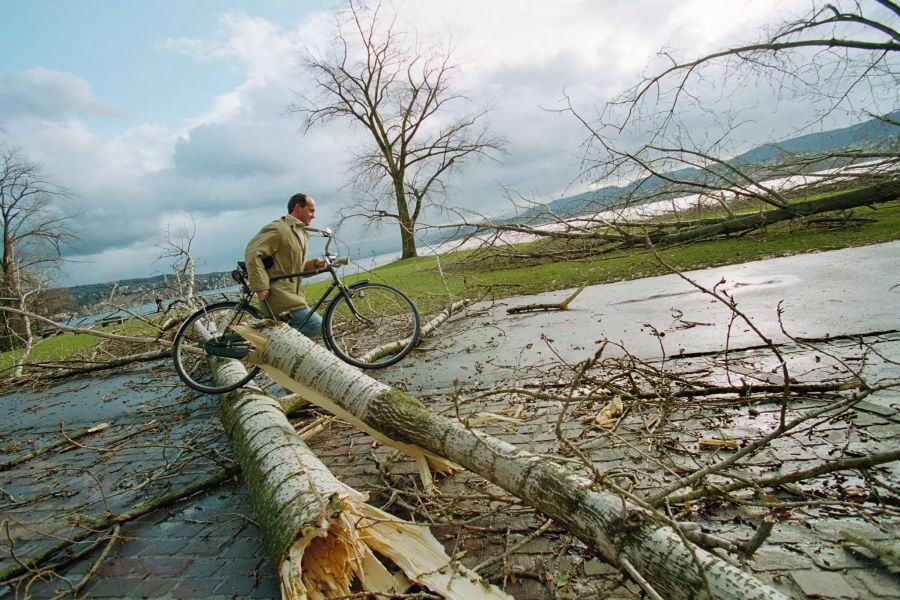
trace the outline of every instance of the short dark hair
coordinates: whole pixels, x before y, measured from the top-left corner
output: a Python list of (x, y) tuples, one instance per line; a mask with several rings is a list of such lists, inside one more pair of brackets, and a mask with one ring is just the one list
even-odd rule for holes
[(302, 207), (306, 206), (307, 203), (310, 198), (307, 194), (303, 193), (295, 193), (289, 200), (287, 207), (288, 213), (291, 213), (296, 205), (300, 205)]

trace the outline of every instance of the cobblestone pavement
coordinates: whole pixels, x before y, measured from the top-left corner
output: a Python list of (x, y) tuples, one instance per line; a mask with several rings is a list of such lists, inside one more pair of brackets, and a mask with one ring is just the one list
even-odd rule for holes
[[(0, 397), (0, 464), (61, 439), (60, 422), (68, 434), (105, 421), (109, 428), (0, 472), (0, 572), (6, 572), (83, 531), (108, 528), (101, 519), (135, 510), (141, 503), (210, 479), (230, 465), (230, 450), (219, 421), (217, 399), (184, 391), (165, 362), (113, 375), (72, 380), (46, 389), (15, 389)], [(778, 395), (708, 394), (684, 397), (628, 399), (609, 425), (598, 424), (609, 399), (562, 403), (522, 392), (483, 396), (476, 386), (460, 390), (429, 390), (423, 398), (436, 411), (465, 418), (487, 432), (591, 476), (581, 456), (613, 482), (638, 494), (652, 494), (683, 474), (712, 463), (770, 431), (783, 417)], [(335, 420), (308, 443), (338, 477), (401, 517), (430, 522), (449, 552), (471, 568), (497, 557), (481, 570), (519, 599), (616, 597), (639, 598), (642, 591), (616, 569), (592, 556), (581, 542), (492, 485), (465, 471), (439, 481), (440, 496), (423, 494), (412, 463)], [(124, 523), (114, 539), (90, 537), (56, 558), (50, 570), (34, 571), (0, 588), (0, 598), (47, 598), (67, 591), (92, 570), (81, 596), (97, 598), (278, 598), (274, 563), (265, 555), (239, 477), (232, 476), (202, 492)], [(737, 490), (734, 501), (707, 499), (686, 503), (675, 517), (735, 545), (751, 538), (770, 509), (761, 504), (778, 502), (773, 530), (745, 567), (792, 598), (900, 598), (898, 574), (845, 532), (861, 534), (870, 542), (896, 547), (900, 525), (897, 494), (900, 471), (897, 461), (868, 469), (825, 474), (800, 483), (788, 483), (769, 495)], [(822, 462), (897, 449), (900, 420), (896, 390), (869, 396), (846, 411), (824, 413), (709, 481), (722, 486), (736, 480), (790, 473)], [(900, 335), (892, 334), (807, 346), (781, 348), (793, 376), (805, 383), (828, 381), (850, 365), (871, 383), (900, 379)], [(703, 376), (708, 382), (752, 388), (778, 382), (779, 364), (763, 349), (670, 358), (666, 365), (680, 382)], [(512, 368), (505, 383), (551, 395), (571, 379), (571, 364), (547, 362), (543, 381), (523, 381)], [(787, 421), (836, 401), (838, 392), (808, 393), (792, 400), (785, 413)], [(652, 365), (636, 362), (630, 370), (653, 378)], [(403, 369), (381, 375), (402, 385)], [(295, 418), (308, 423), (316, 411), (304, 408)], [(598, 364), (609, 377), (619, 363)], [(426, 351), (415, 361), (430, 369)], [(107, 545), (110, 550), (103, 561), (96, 560)]]
[[(0, 517), (3, 527), (0, 549), (0, 571), (5, 571), (96, 525), (101, 518), (134, 510), (141, 503), (221, 474), (230, 462), (230, 450), (220, 424), (216, 398), (189, 394), (173, 379), (169, 365), (162, 363), (151, 368), (118, 375), (74, 380), (49, 389), (16, 390), (0, 398), (3, 462), (61, 439), (60, 423), (67, 435), (105, 421), (110, 427), (0, 473)], [(242, 487), (234, 476), (204, 493), (154, 511), (121, 527), (106, 559), (91, 576), (84, 592), (87, 597), (270, 598), (279, 596), (273, 565), (262, 549)], [(86, 559), (53, 570), (59, 575), (34, 572), (20, 581), (0, 588), (0, 596), (46, 598), (71, 588), (88, 572), (106, 541)], [(70, 554), (86, 547), (93, 539), (73, 545)]]

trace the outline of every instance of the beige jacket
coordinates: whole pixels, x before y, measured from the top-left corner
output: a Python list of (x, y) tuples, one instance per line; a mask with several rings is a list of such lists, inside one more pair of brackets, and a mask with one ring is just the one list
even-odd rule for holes
[[(262, 228), (259, 233), (250, 240), (245, 251), (245, 258), (250, 286), (253, 291), (270, 290), (268, 300), (275, 314), (308, 306), (301, 287), (301, 277), (296, 277), (270, 282), (270, 277), (299, 271), (314, 270), (316, 260), (306, 261), (308, 237), (302, 222), (290, 215), (286, 215)], [(274, 263), (267, 272), (263, 265), (264, 257), (273, 257)]]

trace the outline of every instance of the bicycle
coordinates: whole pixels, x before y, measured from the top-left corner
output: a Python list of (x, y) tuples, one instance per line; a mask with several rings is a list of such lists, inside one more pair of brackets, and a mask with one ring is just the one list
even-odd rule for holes
[[(333, 281), (312, 307), (310, 313), (298, 329), (330, 298), (322, 318), (322, 336), (325, 346), (342, 360), (357, 367), (369, 369), (386, 367), (396, 363), (407, 355), (417, 343), (420, 331), (419, 316), (415, 304), (401, 291), (387, 284), (362, 280), (345, 285), (338, 274), (337, 267), (349, 265), (349, 257), (339, 258), (328, 251), (333, 239), (330, 230), (307, 229), (328, 239), (323, 254), (325, 266), (314, 270), (297, 272), (271, 277), (270, 281), (329, 273)], [(285, 321), (290, 321), (290, 315), (275, 315), (266, 299), (262, 304), (263, 311), (251, 304), (254, 294), (249, 285), (245, 264), (240, 262), (231, 275), (241, 289), (238, 301), (223, 301), (207, 305), (193, 313), (184, 321), (173, 339), (175, 372), (192, 389), (205, 393), (220, 394), (242, 387), (258, 373), (259, 367), (250, 368), (246, 376), (229, 385), (219, 385), (213, 382), (209, 361), (210, 356), (235, 359), (245, 358), (253, 347), (233, 330), (235, 326), (265, 317)]]

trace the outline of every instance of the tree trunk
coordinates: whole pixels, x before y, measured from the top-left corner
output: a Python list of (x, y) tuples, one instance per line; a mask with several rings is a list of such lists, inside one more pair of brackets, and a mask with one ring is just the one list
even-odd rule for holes
[(417, 250), (414, 237), (415, 227), (415, 222), (414, 217), (410, 214), (406, 199), (403, 181), (404, 173), (400, 172), (392, 176), (394, 188), (394, 194), (397, 207), (397, 212), (400, 231), (401, 243), (401, 259), (411, 258), (417, 256)]
[(339, 417), (349, 413), (354, 419), (392, 439), (421, 447), (465, 467), (500, 486), (567, 528), (612, 564), (622, 566), (629, 563), (665, 597), (684, 598), (713, 597), (719, 599), (771, 599), (784, 597), (746, 573), (697, 547), (688, 548), (682, 538), (647, 512), (615, 495), (598, 491), (592, 482), (572, 474), (555, 464), (500, 440), (468, 428), (457, 421), (433, 414), (418, 398), (380, 383), (341, 361), (326, 350), (285, 325), (242, 328), (240, 332), (259, 348), (248, 360), (261, 365), (275, 381), (328, 410), (335, 406)]
[[(320, 599), (350, 595), (355, 583), (367, 591), (383, 594), (403, 594), (413, 581), (452, 599), (512, 600), (504, 592), (479, 580), (476, 574), (453, 562), (427, 527), (403, 521), (364, 502), (364, 495), (337, 480), (298, 436), (275, 399), (255, 389), (244, 388), (222, 396), (222, 421), (242, 470), (254, 512), (269, 553), (276, 562), (283, 598)], [(227, 382), (246, 373), (238, 361), (217, 361), (214, 377), (220, 382)], [(392, 574), (374, 554), (385, 556), (402, 570), (405, 576)]]
[[(25, 365), (29, 358), (34, 344), (34, 340), (31, 323), (31, 320), (27, 314), (21, 314), (21, 325), (22, 329), (21, 334), (23, 345), (21, 354), (15, 361), (13, 375), (16, 378), (22, 377)], [(19, 268), (19, 264), (13, 264), (11, 272), (11, 283), (10, 290), (18, 306), (18, 309), (23, 312), (27, 310), (27, 294), (23, 292)]]
[(750, 230), (766, 225), (801, 217), (838, 210), (844, 210), (894, 200), (900, 197), (900, 180), (893, 180), (862, 188), (841, 192), (819, 199), (793, 204), (783, 209), (775, 209), (729, 219), (720, 223), (699, 227), (676, 233), (650, 235), (651, 241), (655, 244), (671, 244), (708, 238), (713, 236)]
[(417, 256), (417, 250), (414, 235), (414, 224), (408, 221), (401, 221), (400, 224), (401, 246), (402, 246), (401, 259), (412, 258)]

